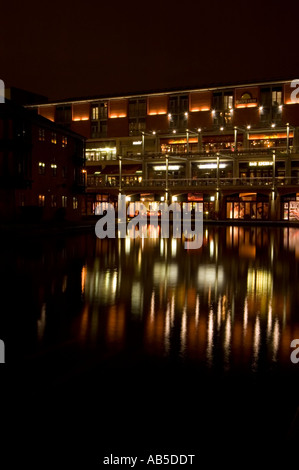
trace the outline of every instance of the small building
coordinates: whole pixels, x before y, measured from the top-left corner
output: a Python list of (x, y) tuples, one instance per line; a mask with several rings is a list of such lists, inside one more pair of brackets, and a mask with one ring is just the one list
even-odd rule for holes
[(34, 111), (26, 109), (12, 101), (6, 99), (4, 104), (0, 104), (0, 213), (1, 221), (30, 221), (34, 222), (56, 220), (78, 220), (81, 216), (85, 185), (84, 155), (85, 139), (78, 134), (39, 115)]

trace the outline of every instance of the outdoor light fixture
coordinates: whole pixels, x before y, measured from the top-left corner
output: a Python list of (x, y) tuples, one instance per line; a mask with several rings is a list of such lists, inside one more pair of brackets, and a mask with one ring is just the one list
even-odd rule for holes
[(198, 132), (201, 132), (201, 128), (198, 128)]
[(277, 125), (274, 123), (272, 123), (271, 126), (273, 128)]
[(281, 111), (282, 111), (283, 106), (281, 104), (279, 107), (280, 112)]
[(188, 116), (188, 112), (185, 112), (185, 116), (187, 117)]
[(212, 115), (216, 114), (215, 113), (215, 110), (212, 110)]
[(176, 132), (176, 130), (173, 130), (174, 135)]
[(211, 202), (215, 201), (215, 197), (213, 196), (211, 196), (210, 199)]
[[(153, 167), (154, 169), (154, 171), (166, 171), (166, 165), (158, 165)], [(168, 165), (168, 170), (171, 171), (178, 171), (180, 167), (179, 165)]]
[(251, 125), (247, 125), (247, 129), (250, 129), (251, 127)]
[(223, 131), (225, 129), (222, 127), (220, 127), (220, 131)]
[[(217, 164), (215, 163), (212, 163), (208, 164), (199, 164), (198, 167), (200, 169), (215, 169), (217, 168)], [(221, 168), (225, 168), (227, 165), (222, 163), (220, 164), (219, 165), (220, 170)]]
[(168, 117), (170, 120), (172, 116), (169, 112)]
[(260, 106), (259, 109), (260, 112), (264, 111), (263, 110), (263, 106)]
[(156, 133), (156, 131), (151, 132), (153, 133), (154, 136)]
[(172, 196), (172, 200), (173, 202), (177, 202), (177, 196)]
[(163, 202), (165, 200), (164, 196), (161, 196), (160, 200)]

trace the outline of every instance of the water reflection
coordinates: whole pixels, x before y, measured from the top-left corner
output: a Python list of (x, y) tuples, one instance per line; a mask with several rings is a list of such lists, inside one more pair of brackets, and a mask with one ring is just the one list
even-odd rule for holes
[(299, 319), (297, 313), (299, 294), (295, 283), (298, 271), (298, 249), (299, 230), (291, 228), (241, 227), (205, 227), (202, 249), (198, 250), (186, 250), (182, 239), (160, 239), (158, 229), (156, 238), (99, 240), (93, 234), (77, 236), (57, 242), (59, 246), (44, 242), (31, 255), (19, 248), (14, 254), (10, 253), (20, 276), (24, 276), (25, 301), (30, 304), (36, 319), (35, 327), (29, 322), (25, 328), (30, 330), (31, 345), (37, 350), (56, 343), (72, 340), (80, 343), (82, 347), (94, 347), (102, 355), (132, 351), (140, 357), (170, 358), (180, 361), (192, 361), (210, 368), (218, 367), (228, 370), (238, 368), (256, 371), (263, 367), (271, 367), (276, 364), (289, 364), (290, 341), (299, 336)]
[[(210, 367), (221, 364), (226, 369), (251, 366), (252, 370), (257, 371), (260, 364), (289, 361), (289, 343), (286, 338), (297, 333), (299, 326), (294, 316), (297, 298), (295, 290), (289, 297), (293, 268), (298, 264), (292, 252), (295, 230), (262, 228), (226, 227), (205, 229), (203, 248), (195, 253), (184, 250), (182, 241), (178, 239), (132, 239), (118, 240), (117, 245), (97, 241), (97, 259), (102, 262), (87, 265), (85, 300), (90, 306), (98, 304), (98, 314), (107, 325), (119, 326), (118, 335), (112, 337), (110, 332), (107, 338), (107, 346), (114, 346), (115, 338), (127, 348), (124, 324), (130, 329), (135, 321), (134, 335), (142, 339), (142, 353), (157, 356), (168, 356), (196, 360)], [(112, 258), (115, 266), (107, 266), (104, 261)], [(117, 314), (121, 304), (121, 318), (117, 319)], [(287, 235), (292, 242), (286, 245)]]

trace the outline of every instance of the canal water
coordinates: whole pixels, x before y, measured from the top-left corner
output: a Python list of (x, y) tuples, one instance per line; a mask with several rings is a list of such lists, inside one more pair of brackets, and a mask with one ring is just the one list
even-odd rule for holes
[(1, 243), (1, 287), (2, 311), (0, 326), (6, 353), (6, 398), (12, 429), (7, 433), (21, 450), (21, 461), (41, 464), (45, 461), (69, 464), (80, 461), (84, 468), (99, 468), (105, 455), (138, 455), (146, 457), (148, 453), (196, 454), (196, 468), (205, 462), (212, 466), (219, 457), (229, 463), (237, 463), (239, 458), (268, 459), (279, 451), (289, 457), (297, 441), (295, 416), (299, 405), (299, 364), (291, 361), (291, 341), (299, 337), (299, 229), (293, 228), (213, 226), (204, 225), (203, 246), (197, 250), (186, 250), (181, 239), (162, 239), (157, 231), (156, 238), (97, 239), (93, 231), (62, 236), (18, 236)]

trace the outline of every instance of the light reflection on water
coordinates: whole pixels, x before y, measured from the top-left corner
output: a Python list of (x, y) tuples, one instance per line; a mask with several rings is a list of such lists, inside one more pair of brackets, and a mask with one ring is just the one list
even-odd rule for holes
[(52, 246), (41, 246), (40, 256), (32, 260), (18, 252), (16, 262), (19, 271), (24, 271), (34, 285), (33, 297), (38, 297), (39, 304), (36, 323), (36, 348), (41, 349), (46, 345), (72, 339), (84, 346), (98, 348), (98, 354), (116, 355), (131, 350), (138, 357), (169, 358), (173, 360), (194, 362), (209, 368), (219, 367), (225, 370), (238, 369), (257, 371), (262, 367), (270, 368), (276, 364), (290, 365), (290, 340), (299, 337), (298, 293), (297, 284), (299, 258), (298, 251), (299, 229), (290, 228), (244, 227), (205, 227), (202, 248), (198, 250), (186, 250), (182, 239), (164, 239), (158, 238), (99, 240), (92, 234), (78, 235), (71, 240), (66, 239), (60, 251)]
[[(131, 239), (119, 240), (116, 246), (96, 239), (96, 258), (85, 265), (82, 271), (82, 292), (85, 304), (84, 310), (94, 311), (95, 306), (100, 319), (97, 325), (99, 335), (109, 349), (114, 348), (117, 341), (125, 349), (131, 340), (142, 344), (140, 353), (152, 356), (169, 356), (199, 361), (210, 367), (221, 363), (226, 370), (232, 367), (250, 367), (255, 372), (261, 363), (289, 362), (290, 340), (299, 335), (299, 320), (296, 316), (296, 302), (297, 292), (291, 292), (291, 286), (295, 283), (297, 271), (297, 251), (293, 240), (297, 237), (298, 229), (281, 229), (226, 227), (205, 229), (203, 248), (194, 252), (185, 250), (182, 241), (177, 239)], [(135, 327), (133, 337), (126, 338), (133, 323)], [(106, 333), (103, 337), (100, 331), (106, 323)]]

